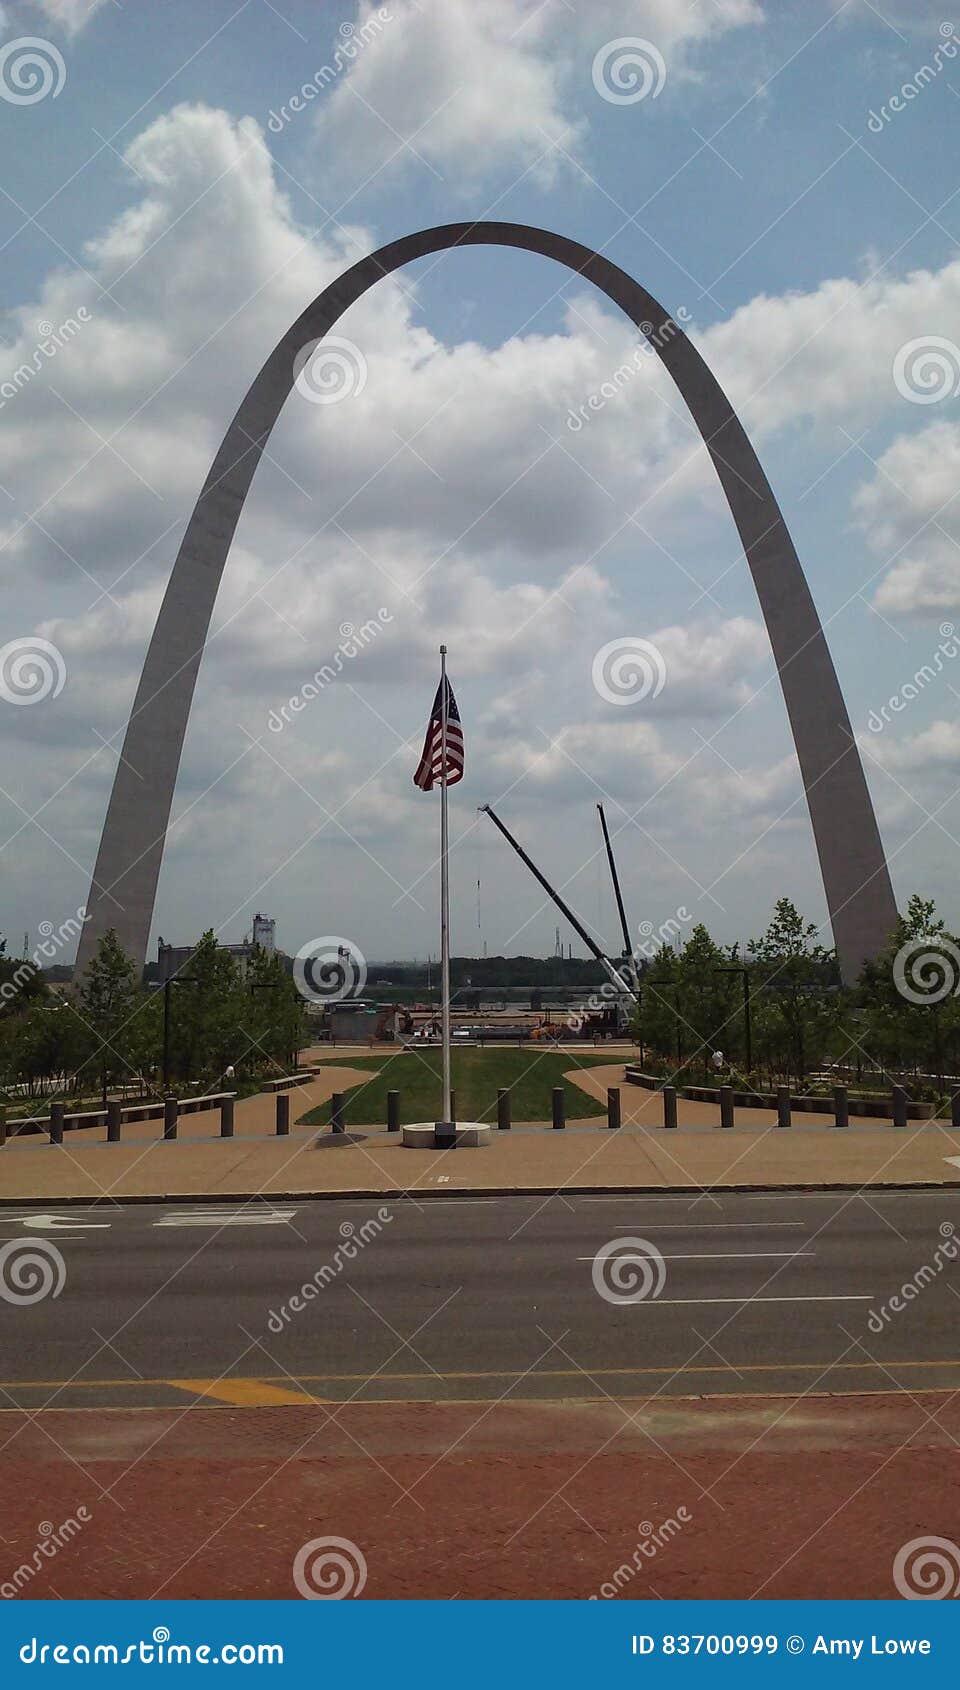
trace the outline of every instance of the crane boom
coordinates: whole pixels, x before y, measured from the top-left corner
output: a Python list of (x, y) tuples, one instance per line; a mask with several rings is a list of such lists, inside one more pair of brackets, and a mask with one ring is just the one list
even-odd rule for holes
[(548, 881), (527, 853), (500, 819), (490, 805), (481, 805), (480, 810), (488, 815), (564, 916), (622, 994), (636, 999), (636, 993), (620, 974), (578, 918)]
[(632, 944), (619, 880), (604, 811), (602, 804), (598, 802), (597, 806), (620, 920), (624, 943), (624, 956), (632, 956)]

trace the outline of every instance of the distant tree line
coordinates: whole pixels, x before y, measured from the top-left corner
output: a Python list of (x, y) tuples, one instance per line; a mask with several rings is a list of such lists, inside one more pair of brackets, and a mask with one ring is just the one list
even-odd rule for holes
[(5, 942), (0, 938), (0, 1084), (9, 1102), (23, 1096), (105, 1097), (120, 1087), (148, 1095), (162, 1089), (165, 1047), (170, 1086), (200, 1090), (220, 1084), (229, 1066), (240, 1086), (272, 1073), (286, 1072), (306, 1038), (303, 1003), (282, 960), (256, 947), (243, 968), (231, 954), (218, 947), (212, 930), (204, 934), (182, 973), (182, 982), (171, 985), (166, 1043), (164, 990), (148, 988), (112, 931), (103, 936), (85, 973), (68, 988), (52, 984), (32, 962), (7, 957)]

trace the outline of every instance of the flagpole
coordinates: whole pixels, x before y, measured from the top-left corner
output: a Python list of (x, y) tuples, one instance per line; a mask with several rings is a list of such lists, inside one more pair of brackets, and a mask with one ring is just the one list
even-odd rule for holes
[(442, 1046), (443, 1091), (441, 1120), (446, 1125), (451, 1124), (450, 984), (449, 953), (448, 813), (447, 750), (448, 715), (448, 692), (446, 676), (446, 644), (440, 646), (441, 666), (441, 932)]

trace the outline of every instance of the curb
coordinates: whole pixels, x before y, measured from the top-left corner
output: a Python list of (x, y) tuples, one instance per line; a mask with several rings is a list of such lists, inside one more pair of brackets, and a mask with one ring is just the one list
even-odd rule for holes
[(554, 1196), (693, 1197), (750, 1194), (764, 1195), (865, 1193), (873, 1191), (904, 1192), (960, 1191), (960, 1179), (952, 1180), (895, 1181), (801, 1182), (790, 1184), (739, 1184), (639, 1186), (583, 1185), (543, 1185), (436, 1189), (410, 1188), (379, 1189), (367, 1188), (249, 1192), (120, 1194), (116, 1196), (0, 1196), (0, 1209), (83, 1207), (87, 1209), (115, 1208), (141, 1204), (273, 1205), (284, 1202), (407, 1200), (412, 1202), (459, 1199)]

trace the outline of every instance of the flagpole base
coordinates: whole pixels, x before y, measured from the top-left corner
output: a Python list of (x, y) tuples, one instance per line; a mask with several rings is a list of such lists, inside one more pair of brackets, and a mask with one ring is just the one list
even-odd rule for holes
[(442, 1123), (434, 1122), (407, 1124), (401, 1128), (401, 1142), (405, 1147), (424, 1149), (480, 1148), (491, 1143), (492, 1129), (488, 1123), (463, 1121), (454, 1123)]

